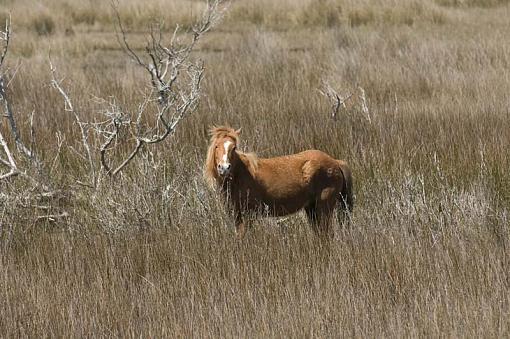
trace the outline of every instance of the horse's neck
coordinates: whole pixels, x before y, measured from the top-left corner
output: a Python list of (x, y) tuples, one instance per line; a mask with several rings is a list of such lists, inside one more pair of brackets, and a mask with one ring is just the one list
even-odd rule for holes
[(253, 175), (249, 169), (249, 160), (239, 156), (239, 161), (236, 166), (230, 178), (223, 180), (218, 181), (218, 185), (221, 189), (223, 193), (228, 195), (239, 191), (237, 190), (242, 189), (241, 181), (247, 181), (251, 179)]
[(238, 155), (239, 157), (239, 161), (237, 165), (233, 174), (233, 178), (237, 181), (242, 180), (248, 180), (253, 177), (253, 174), (251, 170), (250, 171), (251, 166), (250, 161), (249, 159), (242, 155)]

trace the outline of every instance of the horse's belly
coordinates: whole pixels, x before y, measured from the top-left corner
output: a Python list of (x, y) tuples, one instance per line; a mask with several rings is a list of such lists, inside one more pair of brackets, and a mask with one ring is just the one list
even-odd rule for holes
[(271, 215), (276, 216), (282, 216), (294, 213), (298, 211), (304, 207), (309, 200), (297, 195), (296, 197), (288, 197), (285, 199), (267, 199), (263, 202), (263, 206), (266, 211)]
[(256, 212), (273, 216), (282, 216), (294, 213), (303, 208), (309, 201), (306, 194), (302, 193), (302, 194), (279, 196), (277, 197), (259, 194), (259, 195), (254, 192), (250, 192), (239, 197), (238, 196), (239, 202), (243, 209), (250, 210)]

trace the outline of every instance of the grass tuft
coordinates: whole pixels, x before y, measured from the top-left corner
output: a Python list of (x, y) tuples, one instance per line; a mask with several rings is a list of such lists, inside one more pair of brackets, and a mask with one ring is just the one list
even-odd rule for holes
[(55, 29), (55, 23), (53, 17), (48, 14), (40, 14), (40, 15), (33, 19), (31, 25), (34, 31), (40, 36), (51, 35), (54, 33)]

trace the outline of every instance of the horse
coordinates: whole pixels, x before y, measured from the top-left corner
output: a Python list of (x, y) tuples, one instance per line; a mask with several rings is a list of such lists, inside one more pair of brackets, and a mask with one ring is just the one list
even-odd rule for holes
[(352, 212), (353, 206), (352, 176), (351, 170), (345, 161), (336, 159), (319, 150), (308, 150), (294, 154), (270, 158), (259, 158), (253, 153), (245, 153), (237, 149), (240, 139), (241, 129), (236, 130), (230, 127), (223, 126), (210, 128), (210, 144), (208, 148), (204, 172), (206, 180), (213, 189), (221, 193), (234, 213), (236, 231), (239, 238), (243, 238), (247, 230), (243, 217), (247, 213), (266, 211), (268, 215), (277, 217), (292, 214), (304, 209), (308, 220), (315, 233), (320, 236), (331, 237), (333, 233), (331, 225), (335, 209), (342, 220)]

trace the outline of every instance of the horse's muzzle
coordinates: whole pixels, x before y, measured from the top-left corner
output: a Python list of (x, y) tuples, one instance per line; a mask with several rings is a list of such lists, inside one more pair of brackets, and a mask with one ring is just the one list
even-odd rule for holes
[(218, 174), (221, 176), (225, 176), (229, 174), (231, 169), (231, 164), (219, 164), (217, 168)]

